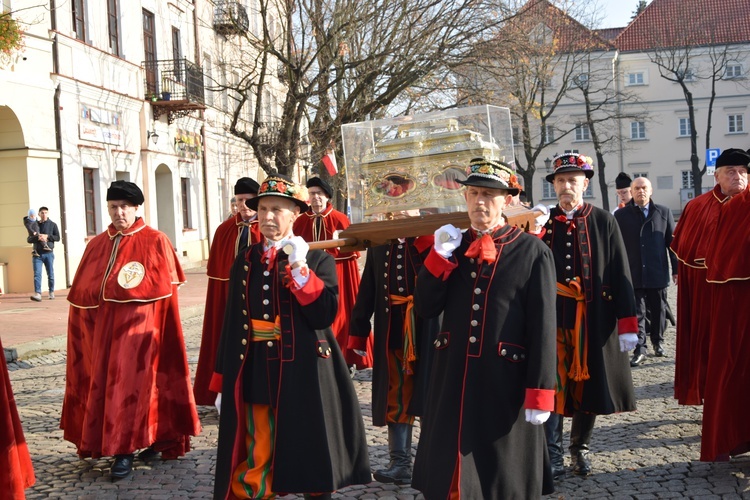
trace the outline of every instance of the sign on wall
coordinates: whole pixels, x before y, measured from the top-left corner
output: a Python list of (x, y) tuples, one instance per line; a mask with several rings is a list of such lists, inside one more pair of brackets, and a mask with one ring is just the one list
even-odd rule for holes
[(81, 102), (79, 117), (79, 138), (85, 140), (121, 146), (123, 143), (123, 133), (121, 129), (121, 113), (91, 106)]

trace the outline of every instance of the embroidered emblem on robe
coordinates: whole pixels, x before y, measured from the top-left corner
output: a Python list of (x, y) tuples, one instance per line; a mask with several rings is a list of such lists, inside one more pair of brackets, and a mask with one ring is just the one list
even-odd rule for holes
[(142, 281), (145, 275), (145, 269), (142, 263), (131, 261), (124, 265), (119, 271), (117, 280), (119, 285), (123, 288), (130, 289), (137, 287)]

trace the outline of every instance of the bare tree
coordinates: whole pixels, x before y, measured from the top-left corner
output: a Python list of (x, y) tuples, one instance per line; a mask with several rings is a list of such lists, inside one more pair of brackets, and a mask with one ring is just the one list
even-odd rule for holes
[(403, 113), (413, 108), (413, 100), (404, 97), (406, 92), (414, 89), (415, 94), (420, 94), (419, 87), (466, 55), (475, 39), (502, 19), (502, 14), (496, 5), (479, 0), (459, 0), (447, 2), (438, 0), (258, 0), (258, 9), (252, 17), (258, 20), (258, 26), (232, 42), (226, 53), (226, 59), (241, 75), (237, 82), (227, 82), (217, 87), (229, 90), (234, 99), (233, 119), (228, 131), (250, 144), (263, 171), (289, 173), (300, 159), (300, 144), (309, 144), (310, 159), (316, 161), (331, 147), (340, 154), (340, 124), (385, 116), (386, 112)]
[[(571, 122), (567, 116), (556, 117), (556, 111), (587, 71), (590, 54), (612, 49), (611, 45), (556, 6), (545, 0), (534, 0), (528, 2), (489, 39), (479, 43), (476, 56), (467, 58), (462, 66), (456, 69), (465, 85), (458, 101), (468, 104), (479, 100), (509, 107), (516, 126), (514, 141), (523, 150), (523, 158), (515, 158), (517, 171), (524, 179), (524, 186), (532, 186), (538, 160), (544, 150), (581, 127), (596, 122), (593, 110), (583, 122)], [(527, 198), (533, 203), (532, 189), (527, 189)], [(585, 86), (588, 92), (589, 81)]]
[(594, 149), (599, 186), (602, 197), (602, 208), (609, 211), (609, 189), (606, 177), (606, 154), (615, 152), (621, 144), (621, 133), (617, 124), (624, 118), (645, 120), (645, 112), (626, 115), (621, 114), (622, 104), (638, 102), (638, 97), (633, 93), (620, 90), (615, 81), (621, 76), (612, 70), (612, 61), (611, 54), (607, 52), (586, 52), (581, 65), (582, 72), (574, 78), (572, 87), (569, 97), (583, 105), (585, 112), (583, 123), (587, 126)]

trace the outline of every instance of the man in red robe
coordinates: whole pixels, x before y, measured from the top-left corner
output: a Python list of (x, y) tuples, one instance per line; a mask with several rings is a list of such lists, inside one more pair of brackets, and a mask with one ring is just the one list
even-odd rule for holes
[(712, 309), (707, 305), (711, 303), (712, 284), (706, 282), (706, 254), (715, 241), (714, 232), (721, 208), (731, 197), (743, 191), (726, 175), (726, 170), (734, 169), (744, 161), (745, 152), (739, 149), (727, 149), (717, 158), (715, 176), (716, 186), (710, 191), (696, 198), (687, 204), (675, 228), (674, 236), (670, 247), (678, 259), (676, 349), (674, 395), (680, 405), (701, 405), (704, 399), (709, 345), (709, 335)]
[(224, 317), (231, 267), (239, 252), (260, 240), (260, 233), (258, 228), (256, 212), (247, 207), (246, 201), (257, 196), (259, 185), (255, 180), (244, 176), (236, 182), (234, 190), (238, 212), (219, 226), (216, 230), (210, 251), (207, 267), (208, 282), (201, 343), (194, 385), (194, 394), (197, 405), (214, 405), (217, 395), (208, 388), (214, 372), (216, 355)]
[[(345, 354), (345, 360), (350, 369), (359, 368), (370, 368), (373, 364), (373, 338), (370, 334), (367, 344), (366, 356), (362, 357), (347, 349), (350, 326), (350, 314), (355, 304), (360, 282), (360, 278), (357, 262), (359, 252), (341, 252), (339, 248), (325, 249), (335, 260), (339, 286), (339, 308), (332, 329), (341, 349)], [(331, 186), (324, 180), (318, 177), (312, 177), (307, 182), (310, 208), (298, 217), (294, 224), (294, 233), (308, 242), (336, 239), (340, 231), (351, 225), (345, 214), (334, 209), (330, 202), (333, 192)]]
[(707, 250), (705, 262), (707, 280), (713, 288), (711, 303), (704, 306), (712, 311), (704, 397), (703, 422), (701, 437), (701, 461), (727, 461), (729, 457), (750, 451), (750, 429), (746, 419), (750, 409), (750, 404), (745, 396), (750, 390), (750, 379), (747, 375), (750, 365), (747, 355), (750, 344), (750, 315), (742, 305), (750, 294), (750, 261), (745, 254), (750, 246), (750, 232), (747, 227), (748, 214), (750, 210), (750, 191), (747, 187), (750, 156), (741, 150), (734, 150), (727, 165), (717, 169), (719, 183), (731, 197), (730, 201), (722, 205), (712, 243)]
[[(23, 432), (10, 382), (4, 355), (0, 355), (0, 489), (5, 498), (24, 498), (24, 489), (31, 486), (36, 482), (29, 453)], [(0, 354), (4, 352), (0, 341)]]
[(110, 475), (114, 478), (123, 478), (131, 474), (135, 450), (143, 449), (138, 457), (146, 462), (160, 452), (164, 459), (182, 457), (190, 448), (190, 437), (199, 434), (200, 425), (193, 397), (177, 298), (177, 287), (186, 281), (171, 243), (166, 235), (146, 225), (136, 212), (145, 199), (139, 187), (132, 182), (114, 181), (107, 191), (107, 207), (112, 222), (106, 230), (88, 243), (68, 296), (71, 306), (69, 311), (66, 380), (61, 421), (65, 439), (75, 444), (80, 457), (115, 456)]

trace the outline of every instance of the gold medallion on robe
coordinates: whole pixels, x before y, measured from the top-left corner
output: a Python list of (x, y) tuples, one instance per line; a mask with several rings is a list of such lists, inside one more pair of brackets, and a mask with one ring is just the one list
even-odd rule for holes
[(119, 285), (126, 289), (131, 289), (137, 287), (142, 281), (145, 275), (145, 268), (140, 262), (132, 261), (124, 265), (119, 271), (117, 279)]

